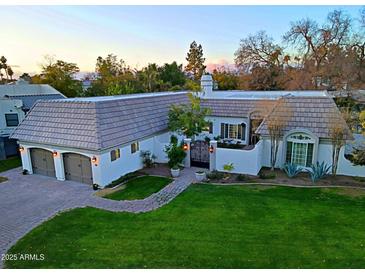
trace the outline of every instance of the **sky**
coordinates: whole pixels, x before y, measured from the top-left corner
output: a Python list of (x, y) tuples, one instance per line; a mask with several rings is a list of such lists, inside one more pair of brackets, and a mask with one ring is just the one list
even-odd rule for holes
[(133, 68), (140, 68), (149, 63), (155, 62), (159, 64), (175, 61), (185, 64), (185, 58), (190, 44), (194, 39), (203, 46), (206, 62), (209, 66), (234, 63), (234, 53), (239, 46), (240, 39), (260, 30), (265, 30), (278, 42), (282, 42), (282, 35), (289, 29), (291, 21), (309, 17), (320, 23), (324, 21), (328, 13), (335, 9), (342, 9), (353, 17), (358, 17), (361, 6), (2, 6), (0, 9), (1, 31), (0, 56), (4, 55), (17, 74), (27, 72), (31, 74), (40, 72), (40, 65), (44, 60), (44, 56), (49, 55), (68, 62), (76, 63), (82, 72), (89, 72), (94, 71), (97, 57), (113, 53), (117, 55)]

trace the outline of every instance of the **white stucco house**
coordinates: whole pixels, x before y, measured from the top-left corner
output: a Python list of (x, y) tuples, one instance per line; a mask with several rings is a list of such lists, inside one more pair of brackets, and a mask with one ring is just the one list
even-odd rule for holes
[(13, 84), (0, 85), (0, 160), (13, 155), (17, 155), (17, 150), (16, 141), (9, 139), (9, 136), (12, 132), (24, 118), (27, 113), (37, 100), (54, 99), (62, 99), (66, 97), (49, 85), (31, 84), (23, 80), (19, 80)]
[[(148, 150), (156, 156), (156, 162), (168, 162), (164, 150), (169, 141), (172, 133), (167, 130), (168, 112), (171, 105), (188, 103), (188, 90), (184, 92), (165, 92), (103, 97), (59, 99), (37, 102), (10, 137), (19, 141), (23, 166), (30, 174), (34, 173), (55, 177), (59, 180), (68, 180), (105, 186), (125, 174), (142, 168), (140, 152)], [(233, 163), (235, 173), (239, 173), (257, 175), (261, 168), (270, 166), (270, 142), (267, 126), (270, 115), (262, 118), (256, 111), (259, 100), (272, 101), (272, 115), (288, 115), (288, 113), (275, 113), (278, 100), (282, 98), (291, 110), (291, 116), (283, 135), (278, 154), (277, 167), (281, 167), (286, 162), (292, 162), (302, 166), (308, 166), (316, 161), (330, 163), (332, 150), (330, 142), (329, 127), (331, 122), (345, 123), (332, 98), (325, 91), (213, 91), (213, 82), (211, 76), (205, 74), (202, 78), (202, 90), (200, 94), (202, 107), (211, 108), (211, 114), (207, 119), (211, 125), (193, 142), (180, 136), (188, 145), (187, 157), (185, 161), (185, 166), (196, 165), (208, 167), (212, 170), (223, 170), (223, 166), (228, 163)], [(352, 165), (344, 156), (342, 148), (338, 170), (339, 174), (355, 176), (365, 176), (365, 168)], [(348, 130), (348, 139), (353, 138)]]

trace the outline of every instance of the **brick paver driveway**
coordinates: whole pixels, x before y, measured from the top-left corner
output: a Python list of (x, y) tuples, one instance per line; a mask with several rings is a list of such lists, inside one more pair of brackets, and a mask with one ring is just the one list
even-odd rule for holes
[[(0, 175), (8, 178), (8, 181), (0, 183), (0, 255), (5, 254), (10, 247), (19, 239), (32, 229), (59, 212), (79, 207), (90, 206), (116, 212), (123, 211), (137, 213), (150, 211), (160, 207), (169, 202), (187, 188), (194, 181), (194, 168), (184, 169), (180, 177), (170, 184), (158, 192), (143, 200), (125, 201), (118, 201), (110, 200), (95, 196), (91, 186), (75, 182), (66, 181), (62, 182), (52, 178), (38, 175), (21, 175), (21, 167), (1, 173)], [(4, 265), (0, 258), (0, 269)]]
[[(80, 183), (66, 181), (62, 182), (52, 178), (36, 175), (21, 175), (21, 168), (17, 168), (0, 174), (6, 177), (10, 180), (0, 183), (0, 254), (4, 254), (8, 248), (29, 231), (58, 212), (64, 210), (72, 208), (85, 206), (86, 202), (89, 198), (93, 191), (90, 186), (84, 185)], [(3, 265), (0, 259), (0, 267)]]

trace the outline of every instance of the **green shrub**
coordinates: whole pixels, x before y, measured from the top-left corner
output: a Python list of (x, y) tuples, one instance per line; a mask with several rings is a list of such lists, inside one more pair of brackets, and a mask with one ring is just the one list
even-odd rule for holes
[(234, 164), (232, 163), (228, 163), (230, 164), (225, 164), (223, 167), (223, 168), (226, 172), (230, 172), (234, 170)]
[(140, 155), (142, 159), (143, 166), (149, 168), (153, 166), (154, 165), (154, 161), (156, 158), (156, 156), (150, 153), (152, 152), (148, 151), (142, 151), (141, 150)]
[(132, 172), (130, 173), (125, 174), (127, 175), (122, 176), (116, 180), (112, 181), (111, 183), (104, 187), (109, 188), (113, 188), (113, 187), (118, 185), (129, 180), (137, 177), (143, 174), (140, 172)]
[(216, 170), (213, 171), (206, 174), (208, 175), (206, 175), (208, 179), (215, 180), (223, 179), (224, 175), (224, 173), (222, 172), (220, 172)]
[(248, 177), (247, 176), (243, 174), (238, 174), (240, 175), (237, 175), (236, 179), (239, 181), (244, 181), (248, 180)]
[(168, 159), (168, 164), (170, 168), (181, 165), (184, 160), (186, 156), (186, 153), (183, 148), (183, 143), (182, 141), (179, 145), (178, 143), (178, 140), (176, 136), (172, 135), (170, 139), (170, 143), (169, 145), (165, 147), (165, 151), (169, 160)]
[(365, 149), (354, 149), (353, 153), (348, 155), (345, 155), (345, 159), (346, 158), (350, 161), (356, 166), (361, 165), (359, 166), (364, 166), (365, 164)]
[(362, 177), (356, 176), (354, 177), (353, 178), (353, 179), (359, 182), (363, 182), (361, 183), (365, 182), (365, 177)]
[(311, 165), (311, 168), (308, 169), (312, 183), (314, 183), (318, 180), (322, 178), (323, 178), (329, 174), (331, 169), (331, 165), (325, 164), (325, 162), (319, 163), (318, 161), (315, 165)]
[(276, 178), (276, 174), (272, 172), (271, 173), (261, 172), (259, 174), (259, 178), (262, 179), (274, 179)]
[(303, 168), (298, 166), (298, 165), (291, 163), (286, 163), (283, 168), (283, 169), (286, 173), (288, 177), (292, 178), (294, 177), (304, 170)]
[(220, 148), (236, 149), (242, 149), (246, 146), (242, 144), (226, 143), (222, 142), (218, 142), (217, 145)]

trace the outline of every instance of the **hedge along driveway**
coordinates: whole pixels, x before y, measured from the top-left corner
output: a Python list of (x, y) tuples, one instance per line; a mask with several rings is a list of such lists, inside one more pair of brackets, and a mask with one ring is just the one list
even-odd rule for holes
[(5, 266), (17, 268), (197, 268), (365, 268), (365, 233), (365, 198), (352, 198), (317, 189), (308, 189), (281, 187), (192, 185), (172, 202), (157, 210), (143, 214), (113, 213), (92, 208), (77, 209), (60, 215), (38, 227), (20, 241), (11, 249), (9, 253), (28, 252), (45, 254), (46, 259), (42, 261), (8, 261)]

